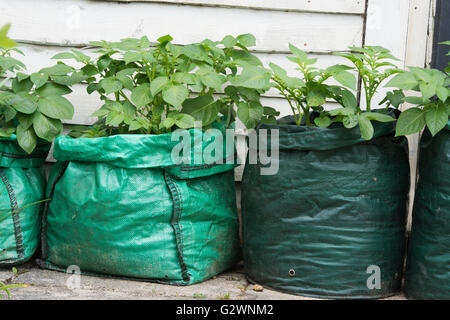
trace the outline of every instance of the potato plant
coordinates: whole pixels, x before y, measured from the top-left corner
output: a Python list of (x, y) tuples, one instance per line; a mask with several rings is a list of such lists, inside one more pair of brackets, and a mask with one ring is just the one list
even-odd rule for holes
[[(306, 53), (291, 44), (289, 47), (294, 56), (288, 57), (291, 61), (297, 64), (301, 77), (289, 77), (284, 69), (274, 64), (269, 65), (273, 71), (272, 78), (275, 87), (286, 99), (290, 104), (297, 126), (303, 123), (307, 126), (327, 127), (335, 123), (342, 123), (345, 127), (350, 129), (359, 125), (362, 137), (367, 140), (372, 139), (374, 130), (371, 121), (391, 122), (396, 120), (387, 113), (387, 109), (383, 112), (373, 112), (371, 106), (373, 97), (381, 83), (393, 74), (400, 72), (389, 60), (396, 60), (386, 48), (369, 46), (365, 48), (350, 47), (353, 53), (337, 53), (337, 55), (344, 57), (353, 63), (354, 67), (343, 65), (334, 65), (324, 69), (319, 69), (313, 66), (318, 59), (308, 57)], [(356, 71), (362, 80), (366, 101), (366, 110), (362, 111), (357, 102), (358, 89), (356, 76), (351, 71)], [(326, 111), (323, 106), (328, 99), (333, 100), (340, 104), (342, 108)], [(331, 85), (327, 81), (333, 77), (340, 85)], [(318, 116), (312, 121), (310, 117), (310, 112), (315, 112)]]
[(0, 83), (0, 137), (9, 137), (16, 133), (18, 143), (23, 150), (30, 154), (35, 148), (39, 138), (50, 142), (62, 132), (63, 126), (61, 120), (72, 119), (74, 112), (73, 105), (63, 96), (71, 93), (70, 85), (88, 79), (85, 75), (62, 63), (46, 68), (30, 74), (25, 73), (26, 68), (24, 64), (12, 56), (13, 53), (24, 54), (15, 47), (15, 42), (7, 37), (9, 25), (0, 29), (0, 76), (4, 79)]
[(73, 59), (82, 64), (79, 72), (89, 75), (87, 90), (89, 94), (97, 92), (103, 104), (92, 116), (97, 117), (98, 121), (92, 126), (75, 128), (70, 134), (75, 137), (96, 137), (117, 134), (158, 134), (167, 133), (177, 128), (193, 128), (196, 122), (201, 122), (202, 128), (208, 128), (213, 122), (223, 119), (229, 126), (235, 119), (237, 106), (237, 115), (247, 127), (253, 127), (260, 121), (274, 120), (275, 110), (261, 105), (260, 95), (270, 88), (270, 72), (263, 68), (261, 61), (247, 49), (257, 43), (251, 34), (244, 34), (236, 37), (227, 36), (221, 41), (215, 42), (207, 39), (199, 43), (189, 44), (183, 46), (172, 43), (172, 37), (168, 35), (159, 38), (156, 43), (151, 43), (146, 36), (139, 39), (129, 38), (114, 42), (101, 41), (91, 42), (93, 46), (100, 47), (95, 58), (74, 51), (57, 54), (54, 59)]
[[(446, 68), (445, 72), (435, 69), (428, 69), (416, 67), (409, 67), (407, 71), (399, 74), (388, 83), (385, 87), (394, 87), (399, 89), (387, 94), (386, 99), (390, 104), (396, 107), (405, 102), (412, 104), (414, 107), (407, 109), (401, 113), (396, 126), (396, 135), (400, 136), (413, 134), (419, 132), (427, 127), (433, 137), (447, 125), (450, 112), (450, 78), (449, 76), (450, 68)], [(410, 96), (405, 96), (404, 91), (408, 90), (415, 92), (417, 94)], [(450, 46), (450, 41), (442, 43)]]

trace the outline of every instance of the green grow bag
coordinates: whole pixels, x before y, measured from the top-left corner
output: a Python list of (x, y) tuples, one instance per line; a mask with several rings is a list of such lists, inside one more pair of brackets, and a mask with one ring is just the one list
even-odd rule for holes
[(0, 138), (0, 261), (0, 265), (13, 265), (25, 262), (33, 256), (40, 242), (40, 215), (45, 194), (45, 185), (46, 181), (43, 166), (50, 147), (50, 143), (40, 143), (30, 155), (24, 152), (19, 146), (15, 134), (9, 138)]
[(445, 129), (433, 138), (427, 129), (421, 139), (419, 158), (419, 181), (416, 193), (413, 213), (412, 228), (408, 251), (405, 285), (405, 292), (408, 297), (418, 299), (450, 299), (450, 175), (450, 121)]
[[(38, 263), (43, 267), (62, 271), (69, 266), (76, 264), (84, 274), (93, 273), (185, 285), (203, 281), (233, 266), (237, 261), (239, 254), (238, 223), (233, 170), (236, 164), (216, 164), (178, 165), (171, 159), (171, 151), (178, 141), (171, 141), (172, 134), (156, 135), (120, 135), (98, 138), (72, 138), (64, 136), (55, 139), (54, 156), (58, 161), (50, 175), (47, 191), (50, 201), (44, 210), (43, 225), (43, 257)], [(193, 144), (194, 137), (203, 137), (201, 130), (193, 129), (190, 133)], [(197, 149), (207, 147), (204, 143), (196, 145)]]
[(406, 206), (409, 183), (409, 165), (406, 138), (394, 138), (394, 123), (374, 123), (374, 138), (367, 142), (361, 138), (359, 128), (349, 129), (339, 126), (324, 128), (296, 126), (291, 116), (280, 120), (278, 125), (264, 125), (257, 129), (279, 129), (279, 172), (275, 175), (260, 175), (261, 164), (246, 164), (242, 184), (242, 200), (244, 259), (246, 270), (251, 280), (274, 289), (298, 295), (327, 298), (376, 298), (392, 295), (399, 291), (404, 257)]

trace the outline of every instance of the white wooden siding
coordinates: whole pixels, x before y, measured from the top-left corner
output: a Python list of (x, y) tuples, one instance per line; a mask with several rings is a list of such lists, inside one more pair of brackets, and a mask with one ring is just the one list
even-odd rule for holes
[(364, 0), (340, 0), (336, 1), (316, 0), (111, 0), (109, 1), (124, 2), (147, 2), (188, 5), (225, 7), (246, 8), (268, 10), (272, 11), (275, 10), (289, 11), (312, 12), (340, 13), (353, 14), (364, 14)]
[(122, 3), (99, 1), (73, 0), (60, 1), (50, 0), (26, 0), (15, 1), (1, 0), (0, 5), (0, 13), (15, 23), (10, 35), (16, 39), (33, 43), (83, 46), (93, 39), (117, 40), (126, 37), (138, 37), (146, 34), (153, 39), (165, 34), (171, 34), (177, 43), (185, 43), (202, 40), (206, 37), (214, 39), (221, 39), (227, 34), (237, 35), (243, 33), (253, 33), (257, 39), (257, 51), (287, 51), (289, 41), (306, 50), (316, 52), (346, 50), (349, 45), (361, 45), (364, 18), (360, 15), (344, 15), (317, 13), (269, 11), (247, 9), (180, 6), (156, 3)]

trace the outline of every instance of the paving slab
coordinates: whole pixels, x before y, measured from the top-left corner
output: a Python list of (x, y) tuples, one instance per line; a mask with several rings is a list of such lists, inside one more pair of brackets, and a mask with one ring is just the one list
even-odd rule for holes
[[(265, 288), (261, 291), (254, 291), (254, 285), (248, 282), (243, 271), (242, 263), (233, 269), (205, 282), (189, 286), (177, 286), (146, 282), (87, 276), (81, 275), (78, 288), (77, 281), (72, 275), (61, 272), (40, 269), (33, 261), (17, 267), (17, 273), (13, 272), (11, 267), (0, 267), (0, 280), (6, 284), (24, 284), (28, 287), (11, 288), (11, 299), (16, 300), (128, 300), (155, 300), (206, 299), (229, 300), (315, 300), (311, 298), (281, 293)], [(405, 299), (403, 295), (398, 295), (387, 299)]]

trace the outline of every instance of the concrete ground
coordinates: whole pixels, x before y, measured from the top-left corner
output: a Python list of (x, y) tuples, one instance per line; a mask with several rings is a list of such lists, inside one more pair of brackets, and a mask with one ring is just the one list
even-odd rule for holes
[[(16, 267), (16, 274), (10, 268), (0, 267), (0, 280), (7, 285), (16, 284), (27, 284), (27, 287), (11, 288), (11, 299), (18, 300), (36, 300), (47, 299), (58, 300), (87, 299), (91, 300), (98, 299), (134, 299), (174, 300), (181, 299), (211, 299), (234, 300), (254, 300), (258, 299), (267, 300), (289, 300), (293, 299), (300, 300), (312, 300), (310, 298), (286, 294), (260, 287), (256, 287), (248, 282), (240, 265), (234, 269), (202, 283), (184, 287), (143, 282), (84, 276), (80, 276), (79, 289), (75, 289), (77, 282), (73, 276), (65, 273), (40, 269), (33, 261), (24, 265)], [(387, 299), (405, 299), (403, 295), (398, 295)], [(0, 295), (6, 296), (0, 290)]]

